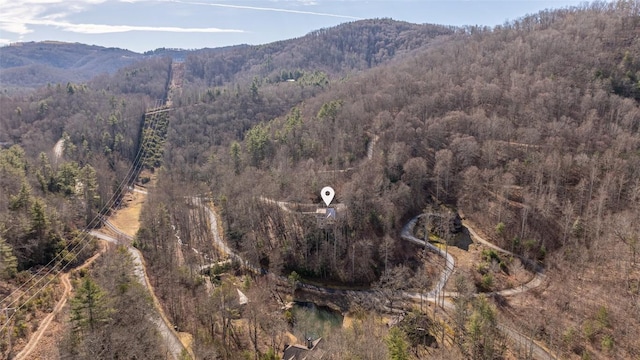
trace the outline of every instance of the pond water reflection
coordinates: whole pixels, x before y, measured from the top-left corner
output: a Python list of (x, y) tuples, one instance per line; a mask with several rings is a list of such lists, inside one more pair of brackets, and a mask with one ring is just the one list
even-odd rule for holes
[(295, 336), (302, 339), (310, 337), (314, 339), (321, 337), (325, 337), (334, 329), (342, 326), (343, 318), (341, 313), (325, 306), (319, 306), (311, 302), (296, 302), (291, 310), (293, 317), (293, 332)]

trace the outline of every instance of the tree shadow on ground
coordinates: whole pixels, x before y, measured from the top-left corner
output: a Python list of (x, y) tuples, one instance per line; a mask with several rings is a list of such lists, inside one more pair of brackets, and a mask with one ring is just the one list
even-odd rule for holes
[(456, 235), (454, 239), (453, 245), (463, 250), (468, 251), (470, 246), (473, 242), (468, 232), (465, 227), (464, 231), (462, 231), (457, 234)]

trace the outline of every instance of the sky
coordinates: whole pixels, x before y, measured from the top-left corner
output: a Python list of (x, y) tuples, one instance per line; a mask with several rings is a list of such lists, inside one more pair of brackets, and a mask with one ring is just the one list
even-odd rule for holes
[(342, 0), (86, 0), (0, 0), (0, 46), (18, 42), (53, 40), (122, 48), (140, 52), (163, 47), (170, 48), (193, 49), (244, 44), (263, 44), (302, 36), (317, 29), (332, 27), (342, 23), (371, 18), (389, 18), (421, 24), (426, 23), (461, 26), (466, 25), (496, 26), (542, 10), (579, 5), (584, 1), (554, 0)]

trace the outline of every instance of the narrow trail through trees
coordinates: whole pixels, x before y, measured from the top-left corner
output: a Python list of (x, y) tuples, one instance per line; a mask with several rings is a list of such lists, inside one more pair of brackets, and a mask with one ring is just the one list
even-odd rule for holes
[(63, 286), (63, 293), (61, 297), (58, 301), (52, 312), (47, 315), (40, 323), (37, 330), (29, 339), (29, 340), (25, 346), (15, 357), (16, 360), (26, 359), (36, 349), (39, 342), (48, 329), (54, 317), (63, 309), (67, 302), (73, 288), (70, 281), (70, 275), (75, 272), (79, 271), (88, 267), (104, 253), (108, 247), (102, 242), (100, 251), (85, 261), (82, 265), (60, 275), (60, 281)]
[[(193, 358), (191, 351), (183, 345), (164, 313), (157, 298), (154, 293), (147, 275), (142, 255), (140, 251), (131, 246), (133, 238), (119, 229), (106, 219), (102, 224), (116, 234), (118, 239), (95, 230), (85, 231), (99, 239), (113, 244), (126, 245), (129, 253), (133, 260), (135, 277), (150, 293), (158, 316), (151, 319), (157, 327), (160, 334), (163, 338), (173, 358), (180, 359), (186, 351)], [(16, 359), (23, 359), (28, 358), (36, 348), (43, 335), (48, 329), (54, 317), (64, 308), (73, 289), (69, 279), (71, 273), (78, 271), (87, 267), (106, 251), (107, 247), (103, 244), (100, 251), (87, 260), (80, 266), (60, 275), (59, 279), (63, 286), (63, 294), (52, 311), (43, 319), (35, 333), (31, 336), (23, 349), (17, 354)], [(178, 73), (181, 77), (183, 64), (172, 64), (165, 99), (166, 103), (161, 106), (157, 106), (147, 111), (145, 117), (170, 110), (170, 98), (175, 87), (181, 84), (181, 79), (176, 80), (174, 75)], [(64, 139), (60, 139), (54, 146), (53, 151), (56, 160), (60, 160), (63, 154), (64, 146)], [(130, 189), (132, 191), (146, 194), (146, 190)]]
[[(451, 254), (427, 242), (412, 235), (413, 230), (418, 219), (429, 214), (420, 214), (409, 221), (403, 228), (400, 235), (402, 239), (413, 243), (430, 251), (446, 259), (446, 264), (435, 286), (428, 293), (403, 292), (403, 296), (408, 299), (429, 301), (446, 310), (452, 310), (456, 307), (451, 300), (459, 295), (455, 292), (445, 292), (444, 288), (455, 269), (455, 260)], [(525, 349), (537, 359), (551, 360), (558, 359), (551, 351), (531, 338), (505, 325), (499, 324), (498, 328), (518, 346)], [(528, 282), (513, 288), (488, 293), (484, 295), (507, 297), (523, 293), (539, 286), (543, 283), (544, 277), (543, 268), (533, 265), (534, 273), (533, 279)], [(302, 284), (302, 288), (326, 293), (339, 294), (373, 294), (373, 290), (348, 290), (325, 288), (312, 285)], [(475, 241), (505, 254), (518, 257), (518, 255), (495, 245), (478, 235), (468, 222), (463, 222), (464, 226)], [(262, 201), (274, 205), (287, 212), (295, 212), (288, 207), (291, 203), (260, 197)], [(218, 230), (210, 227), (213, 232)], [(444, 297), (444, 301), (437, 300)]]
[[(117, 239), (104, 233), (93, 230), (89, 232), (93, 236), (114, 244), (126, 245), (134, 261), (134, 273), (138, 281), (150, 292), (157, 314), (152, 320), (165, 342), (172, 356), (178, 360), (189, 349), (184, 346), (164, 313), (147, 277), (144, 261), (140, 251), (131, 246), (133, 238), (119, 229), (108, 221), (104, 221), (105, 227), (117, 234)], [(413, 218), (403, 227), (400, 237), (404, 240), (425, 248), (445, 259), (445, 266), (435, 286), (427, 293), (404, 292), (403, 297), (413, 300), (421, 299), (436, 303), (437, 305), (449, 310), (455, 308), (451, 298), (458, 296), (455, 292), (444, 292), (444, 288), (455, 268), (455, 261), (452, 255), (427, 242), (411, 235), (418, 219), (427, 214), (422, 214)], [(190, 200), (205, 210), (208, 215), (209, 225), (216, 247), (234, 261), (238, 262), (246, 269), (255, 273), (261, 273), (260, 269), (249, 263), (227, 246), (219, 232), (217, 214), (202, 198), (195, 197)], [(64, 288), (64, 294), (52, 312), (43, 321), (37, 331), (17, 358), (24, 359), (32, 352), (53, 318), (64, 306), (72, 289), (69, 279), (69, 273), (63, 273), (60, 278)], [(530, 338), (504, 325), (499, 325), (500, 330), (521, 347), (526, 347), (535, 358), (544, 359), (556, 359), (549, 350), (535, 342)], [(172, 64), (165, 104), (146, 111), (146, 116), (154, 115), (174, 110), (171, 106), (173, 92), (179, 89), (181, 80), (174, 77), (182, 74), (182, 64)], [(515, 288), (493, 292), (487, 295), (511, 296), (525, 292), (542, 284), (544, 277), (541, 268), (535, 266), (535, 276), (531, 281)], [(338, 294), (364, 296), (374, 295), (374, 290), (353, 290), (335, 289), (306, 284), (299, 284), (302, 289), (330, 294)], [(515, 256), (515, 254), (496, 246), (480, 236), (467, 223), (463, 223), (473, 239), (477, 242), (508, 255)], [(261, 200), (276, 206), (287, 212), (296, 212), (288, 207), (291, 203), (260, 197)], [(367, 159), (374, 157), (374, 146), (379, 137), (375, 136), (367, 148)], [(63, 144), (61, 139), (54, 148), (54, 155), (59, 158), (62, 154)], [(107, 249), (103, 246), (101, 251), (85, 262), (79, 269), (89, 265)], [(146, 194), (146, 190), (130, 189), (130, 190)], [(438, 302), (438, 297), (444, 297), (447, 301)], [(203, 265), (201, 270), (211, 265)]]

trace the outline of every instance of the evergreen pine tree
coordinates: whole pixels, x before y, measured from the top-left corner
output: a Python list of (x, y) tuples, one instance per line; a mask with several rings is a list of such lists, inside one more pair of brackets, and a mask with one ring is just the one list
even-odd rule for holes
[(83, 332), (87, 330), (93, 331), (97, 328), (99, 324), (109, 321), (111, 311), (108, 306), (104, 291), (91, 279), (87, 277), (82, 282), (71, 302), (71, 320), (73, 332)]

